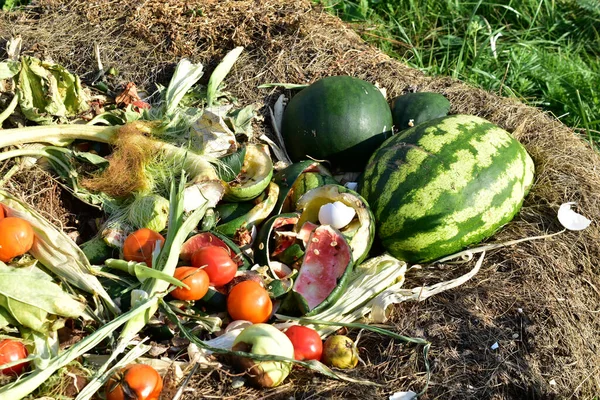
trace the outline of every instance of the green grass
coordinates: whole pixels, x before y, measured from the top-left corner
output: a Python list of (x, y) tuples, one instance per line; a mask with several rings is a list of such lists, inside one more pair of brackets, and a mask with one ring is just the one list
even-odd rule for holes
[(451, 76), (502, 95), (516, 97), (528, 104), (537, 106), (551, 112), (567, 125), (579, 130), (596, 142), (600, 143), (600, 3), (596, 0), (511, 0), (494, 2), (447, 0), (316, 0), (331, 12), (352, 23), (365, 39), (399, 60), (432, 76)]

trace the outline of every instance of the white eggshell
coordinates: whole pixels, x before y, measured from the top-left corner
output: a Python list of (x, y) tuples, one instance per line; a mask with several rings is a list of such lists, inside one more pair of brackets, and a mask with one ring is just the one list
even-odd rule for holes
[(559, 221), (566, 229), (571, 230), (577, 231), (582, 230), (586, 228), (591, 224), (591, 220), (588, 219), (582, 215), (575, 212), (570, 207), (576, 203), (570, 202), (569, 203), (565, 203), (560, 206), (557, 217)]
[(324, 204), (320, 209), (318, 214), (319, 222), (323, 225), (329, 225), (336, 229), (341, 229), (350, 223), (356, 214), (355, 210), (351, 207), (346, 206), (343, 202), (335, 201), (337, 202)]

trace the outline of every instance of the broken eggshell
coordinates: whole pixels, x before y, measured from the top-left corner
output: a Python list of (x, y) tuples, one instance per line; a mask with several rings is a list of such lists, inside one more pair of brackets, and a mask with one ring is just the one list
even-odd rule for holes
[(339, 201), (334, 201), (336, 202), (324, 204), (320, 209), (318, 215), (319, 222), (323, 225), (329, 225), (336, 229), (341, 229), (348, 225), (353, 219), (357, 212), (352, 208)]
[(563, 203), (559, 208), (557, 217), (560, 223), (568, 230), (577, 231), (585, 229), (591, 224), (591, 220), (588, 219), (582, 215), (572, 210), (571, 206), (577, 203), (573, 202), (569, 202), (567, 203)]

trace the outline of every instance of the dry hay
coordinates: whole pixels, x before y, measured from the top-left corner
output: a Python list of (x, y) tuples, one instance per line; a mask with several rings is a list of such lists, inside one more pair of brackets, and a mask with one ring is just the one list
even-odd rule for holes
[[(153, 81), (166, 81), (179, 57), (186, 56), (212, 67), (229, 49), (242, 44), (246, 50), (225, 82), (242, 103), (271, 102), (279, 89), (257, 89), (257, 85), (269, 82), (308, 83), (327, 75), (347, 74), (378, 83), (387, 89), (389, 98), (410, 90), (429, 90), (445, 94), (452, 103), (451, 112), (479, 115), (512, 132), (528, 149), (538, 169), (535, 184), (518, 217), (492, 239), (496, 242), (561, 231), (555, 215), (561, 202), (576, 201), (581, 213), (597, 221), (600, 217), (600, 159), (574, 132), (535, 108), (469, 86), (450, 78), (430, 78), (388, 57), (363, 42), (350, 28), (306, 1), (142, 1), (44, 1), (26, 13), (0, 16), (0, 36), (6, 39), (12, 34), (21, 33), (27, 53), (49, 57), (82, 75), (94, 70), (93, 42), (100, 44), (104, 64), (117, 67), (125, 81), (132, 81), (151, 92)], [(596, 223), (583, 232), (566, 232), (549, 239), (524, 243), (489, 253), (479, 274), (465, 285), (420, 303), (404, 304), (396, 308), (392, 320), (397, 331), (407, 336), (422, 336), (431, 341), (432, 382), (424, 398), (462, 399), (589, 398), (600, 392), (600, 321), (598, 314), (600, 283), (597, 260), (600, 254), (598, 227)], [(361, 344), (368, 365), (354, 370), (351, 375), (380, 382), (384, 387), (363, 387), (296, 372), (284, 386), (275, 390), (232, 389), (230, 370), (199, 374), (186, 398), (383, 398), (395, 391), (411, 389), (418, 392), (425, 383), (420, 350), (369, 333)], [(465, 272), (467, 267), (455, 268), (426, 267), (412, 283), (434, 283), (443, 277)], [(489, 348), (498, 341), (498, 350)]]

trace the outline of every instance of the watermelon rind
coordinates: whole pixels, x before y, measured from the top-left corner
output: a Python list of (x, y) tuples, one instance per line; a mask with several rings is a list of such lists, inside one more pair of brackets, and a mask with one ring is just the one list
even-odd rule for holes
[[(336, 182), (329, 171), (319, 162), (311, 160), (303, 160), (292, 164), (274, 174), (272, 179), (280, 188), (279, 198), (274, 210), (274, 214), (280, 214), (295, 211), (297, 199), (308, 190), (328, 183), (332, 183)], [(315, 177), (311, 177), (309, 184), (301, 182), (301, 187), (298, 187), (298, 181), (303, 175), (308, 173), (319, 175)], [(294, 192), (298, 190), (303, 192), (300, 194)]]
[(274, 216), (263, 223), (258, 233), (253, 247), (254, 251), (254, 259), (255, 263), (261, 266), (271, 266), (271, 240), (274, 233), (274, 228), (282, 221), (287, 221), (294, 226), (297, 222), (299, 217), (299, 213), (292, 212), (294, 213), (286, 213)]
[(261, 202), (253, 207), (246, 213), (233, 219), (227, 221), (226, 223), (217, 225), (216, 230), (231, 238), (235, 237), (236, 232), (240, 229), (246, 229), (250, 230), (251, 227), (259, 224), (270, 216), (276, 204), (279, 193), (279, 187), (274, 182), (270, 182), (266, 190), (267, 197)]
[(270, 183), (273, 173), (273, 164), (267, 146), (251, 144), (246, 145), (244, 161), (240, 172), (233, 181), (227, 182), (223, 200), (233, 202), (238, 202), (252, 200), (261, 194)]

